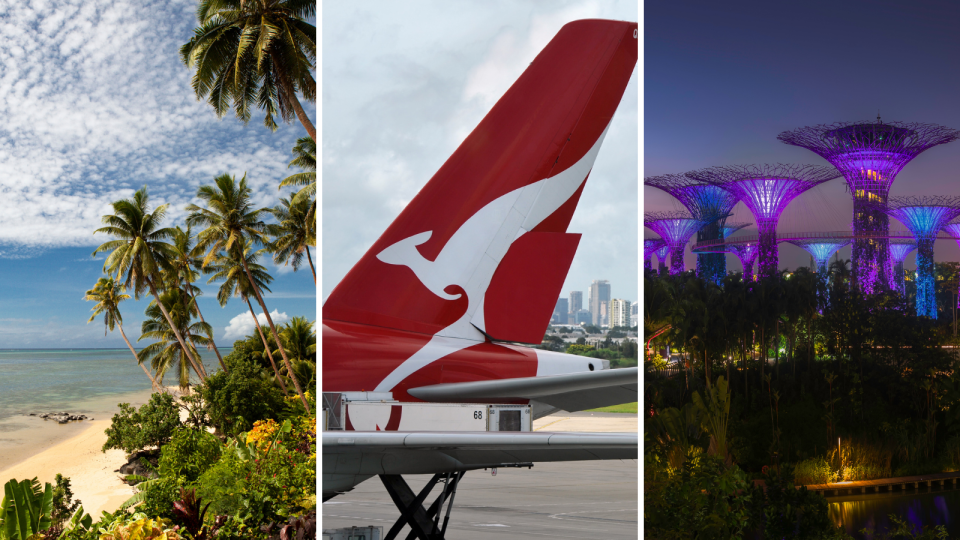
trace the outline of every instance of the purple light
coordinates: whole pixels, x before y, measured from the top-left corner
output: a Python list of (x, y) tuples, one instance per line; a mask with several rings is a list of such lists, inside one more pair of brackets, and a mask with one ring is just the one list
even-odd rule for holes
[(935, 300), (935, 282), (933, 249), (937, 234), (952, 220), (960, 216), (960, 197), (930, 196), (926, 197), (890, 197), (885, 205), (877, 203), (870, 203), (871, 209), (882, 211), (900, 221), (911, 231), (917, 244), (917, 286), (916, 305), (917, 315), (937, 319), (937, 308)]
[[(960, 223), (951, 223), (944, 226), (943, 230), (945, 230), (948, 234), (954, 238), (960, 248)], [(958, 294), (957, 307), (960, 308), (960, 287), (958, 287)]]
[(671, 265), (670, 274), (673, 275), (681, 273), (685, 270), (683, 259), (685, 246), (691, 236), (705, 224), (703, 220), (696, 219), (682, 213), (674, 212), (646, 213), (644, 224), (663, 238), (670, 250)]
[(780, 165), (761, 165), (718, 167), (687, 173), (693, 179), (723, 187), (736, 195), (751, 211), (756, 219), (759, 235), (759, 274), (769, 278), (778, 274), (778, 256), (776, 236), (776, 228), (781, 213), (793, 199), (808, 189), (839, 176), (838, 172), (833, 168), (807, 165)]
[(658, 258), (658, 273), (661, 277), (667, 275), (667, 268), (666, 264), (667, 256), (669, 252), (669, 247), (665, 244), (655, 251)]
[(855, 240), (852, 251), (853, 271), (861, 290), (865, 293), (873, 293), (879, 285), (891, 283), (889, 277), (891, 273), (887, 236), (889, 229), (889, 220), (886, 214), (876, 206), (886, 203), (890, 187), (898, 174), (906, 164), (920, 153), (934, 146), (950, 142), (960, 137), (960, 132), (934, 124), (883, 122), (878, 117), (877, 122), (847, 122), (807, 127), (781, 133), (777, 138), (785, 143), (806, 148), (816, 153), (834, 165), (844, 176), (853, 197), (853, 230), (859, 238)]
[(890, 240), (889, 247), (890, 258), (893, 265), (893, 283), (892, 288), (898, 292), (901, 296), (905, 294), (905, 274), (903, 264), (907, 255), (917, 247), (915, 242), (902, 240)]
[(665, 246), (665, 241), (661, 239), (644, 239), (644, 270), (651, 270), (651, 255), (656, 252), (662, 247)]
[(754, 281), (753, 266), (756, 259), (759, 253), (759, 245), (755, 243), (749, 244), (731, 244), (726, 247), (729, 251), (738, 257), (743, 267), (743, 281)]
[[(704, 220), (705, 224), (697, 233), (697, 241), (722, 240), (724, 221), (737, 202), (736, 196), (723, 188), (699, 182), (681, 174), (672, 174), (644, 178), (645, 184), (665, 191), (681, 202), (695, 219)], [(697, 255), (697, 275), (702, 279), (720, 284), (726, 273), (726, 260), (724, 254), (703, 253)]]
[(794, 240), (786, 240), (790, 243), (802, 248), (813, 256), (816, 263), (816, 270), (821, 281), (826, 285), (828, 276), (827, 267), (827, 263), (830, 257), (840, 249), (851, 243), (851, 240), (842, 240), (833, 242), (820, 239), (796, 239)]

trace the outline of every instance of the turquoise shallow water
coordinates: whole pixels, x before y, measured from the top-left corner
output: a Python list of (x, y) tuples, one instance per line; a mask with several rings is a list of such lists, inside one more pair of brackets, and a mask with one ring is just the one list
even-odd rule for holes
[[(62, 410), (70, 410), (74, 404), (107, 398), (111, 396), (149, 390), (151, 386), (149, 379), (135, 361), (129, 349), (0, 349), (0, 419), (31, 412)], [(201, 354), (207, 372), (211, 373), (220, 367), (214, 352), (203, 350)], [(163, 382), (168, 386), (176, 384), (176, 377), (170, 372)], [(229, 354), (229, 349), (220, 349), (221, 355)]]

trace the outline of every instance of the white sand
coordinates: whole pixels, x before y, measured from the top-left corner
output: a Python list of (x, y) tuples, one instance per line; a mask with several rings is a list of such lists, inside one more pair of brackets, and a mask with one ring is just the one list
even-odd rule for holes
[[(135, 488), (124, 483), (118, 469), (127, 462), (126, 452), (114, 449), (102, 452), (102, 448), (107, 439), (104, 430), (110, 426), (113, 412), (117, 412), (116, 403), (125, 401), (137, 407), (146, 402), (151, 394), (147, 391), (135, 394), (103, 398), (93, 406), (88, 402), (83, 410), (95, 412), (94, 421), (73, 422), (63, 425), (33, 417), (20, 417), (18, 421), (28, 426), (17, 432), (18, 438), (9, 440), (7, 444), (14, 445), (0, 460), (0, 484), (10, 479), (22, 480), (37, 477), (40, 483), (53, 483), (58, 472), (70, 479), (74, 499), (82, 502), (85, 511), (97, 520), (102, 510), (112, 512), (135, 493)], [(167, 387), (177, 396), (175, 387)]]
[(37, 477), (40, 483), (48, 482), (54, 483), (55, 474), (59, 473), (70, 478), (74, 499), (82, 501), (84, 510), (97, 519), (101, 510), (114, 511), (134, 493), (134, 488), (124, 483), (116, 470), (127, 462), (126, 455), (122, 450), (109, 450), (105, 453), (100, 450), (107, 439), (104, 431), (110, 424), (110, 419), (97, 420), (86, 424), (80, 433), (12, 466), (0, 470), (0, 478), (21, 480)]

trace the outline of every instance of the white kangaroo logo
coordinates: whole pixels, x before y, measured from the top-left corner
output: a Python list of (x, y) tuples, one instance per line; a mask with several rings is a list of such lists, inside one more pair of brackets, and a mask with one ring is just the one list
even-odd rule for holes
[(552, 214), (575, 193), (591, 170), (609, 125), (590, 150), (575, 164), (554, 176), (514, 190), (490, 202), (468, 219), (447, 241), (434, 261), (424, 258), (416, 248), (430, 239), (433, 231), (425, 231), (396, 242), (376, 255), (384, 263), (408, 267), (425, 287), (437, 296), (446, 300), (457, 300), (462, 295), (445, 293), (445, 289), (452, 285), (460, 286), (468, 297), (467, 311), (455, 322), (440, 331), (420, 350), (400, 365), (378, 385), (376, 391), (388, 391), (409, 375), (435, 360), (485, 340), (484, 336), (477, 328), (484, 329), (482, 304), (484, 296), (496, 269), (513, 242)]

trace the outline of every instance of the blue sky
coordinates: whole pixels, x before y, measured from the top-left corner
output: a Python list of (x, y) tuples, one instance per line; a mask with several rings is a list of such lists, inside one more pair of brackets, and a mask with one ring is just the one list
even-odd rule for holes
[[(566, 22), (587, 18), (638, 21), (637, 1), (462, 1), (421, 0), (414, 2), (329, 2), (323, 5), (322, 165), (323, 179), (323, 298), (327, 295), (466, 137), (539, 52)], [(572, 289), (586, 292), (593, 279), (609, 279), (612, 297), (638, 301), (638, 203), (639, 193), (638, 150), (638, 69), (634, 70), (568, 230), (583, 235), (561, 293), (566, 298)]]
[[(295, 171), (287, 168), (296, 139), (307, 134), (298, 123), (284, 124), (274, 133), (262, 125), (263, 114), (255, 114), (247, 126), (231, 115), (218, 120), (211, 106), (197, 100), (190, 84), (191, 71), (180, 62), (178, 50), (196, 27), (196, 0), (146, 1), (59, 0), (0, 5), (0, 136), (0, 321), (0, 348), (125, 347), (118, 333), (104, 337), (102, 322), (86, 324), (91, 304), (81, 299), (102, 275), (103, 255), (92, 258), (93, 249), (110, 238), (92, 234), (114, 202), (147, 185), (152, 206), (170, 203), (165, 226), (183, 225), (187, 203), (202, 203), (195, 198), (197, 188), (223, 173), (247, 177), (257, 207), (271, 207), (289, 193), (277, 190), (278, 181)], [(278, 311), (280, 321), (296, 315), (316, 320), (316, 288), (306, 264), (295, 274), (291, 268), (263, 262), (275, 280), (264, 300), (271, 312)], [(233, 320), (249, 311), (238, 299), (221, 309), (215, 298), (217, 285), (205, 285), (201, 308), (220, 347), (228, 347), (236, 336), (252, 328), (252, 321)], [(137, 339), (147, 300), (121, 303), (125, 329), (132, 342)], [(304, 107), (315, 119), (315, 105), (305, 102)]]
[[(780, 132), (810, 125), (846, 121), (874, 121), (879, 113), (884, 121), (929, 122), (960, 130), (960, 113), (955, 92), (960, 84), (960, 32), (960, 5), (944, 1), (903, 2), (852, 0), (837, 2), (820, 0), (790, 3), (752, 0), (732, 3), (695, 0), (680, 2), (646, 2), (644, 26), (645, 61), (644, 176), (679, 173), (710, 166), (756, 163), (828, 164), (809, 150), (780, 143), (776, 138)], [(842, 178), (822, 184), (796, 199), (783, 214), (779, 231), (849, 230), (853, 205)], [(959, 141), (929, 149), (909, 163), (894, 181), (890, 195), (960, 195), (956, 172), (960, 166)], [(670, 196), (655, 188), (643, 187), (645, 211), (682, 209)], [(809, 264), (810, 255), (793, 245), (780, 244), (781, 268)], [(935, 258), (939, 261), (956, 261), (960, 255), (953, 240), (937, 241)], [(756, 222), (741, 202), (735, 209), (732, 221)], [(730, 254), (727, 269), (740, 270), (740, 263)], [(686, 266), (692, 269), (696, 258), (687, 251)], [(915, 253), (907, 257), (907, 266), (913, 269)], [(840, 250), (842, 258), (849, 258), (850, 247)], [(893, 219), (891, 227), (903, 228)]]

